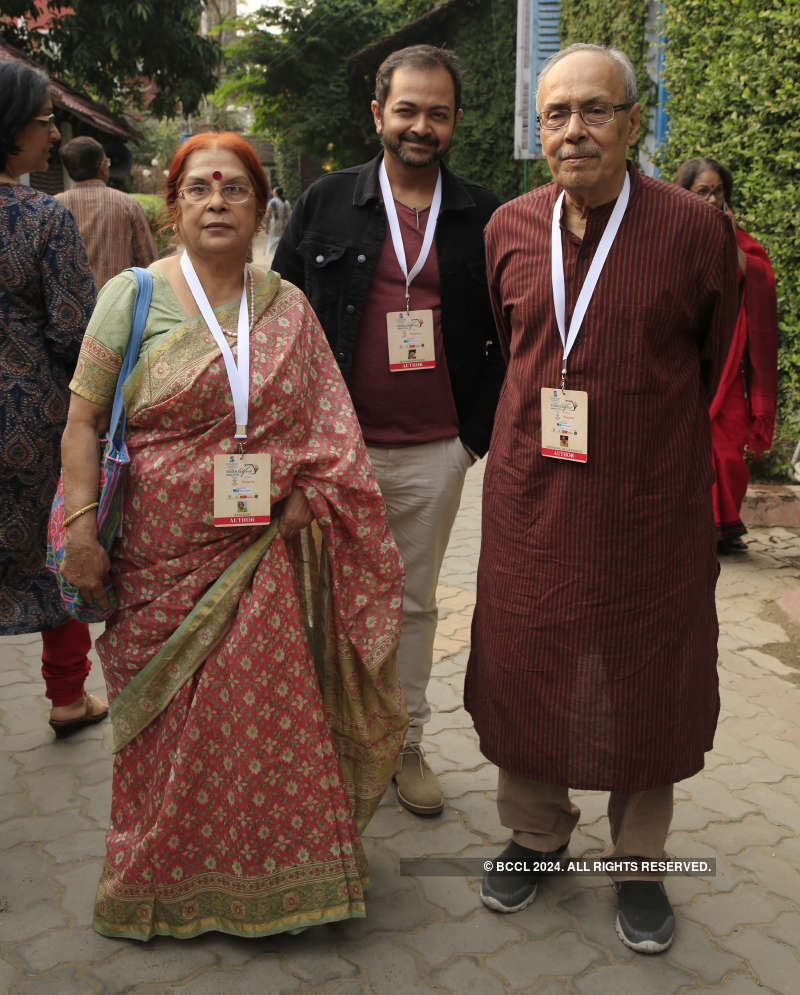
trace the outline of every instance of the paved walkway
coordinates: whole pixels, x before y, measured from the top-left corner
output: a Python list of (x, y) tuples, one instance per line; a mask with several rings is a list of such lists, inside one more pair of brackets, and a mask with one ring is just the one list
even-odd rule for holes
[[(615, 901), (606, 878), (573, 875), (547, 881), (533, 906), (513, 917), (490, 913), (478, 901), (478, 878), (401, 876), (399, 859), (432, 855), (492, 857), (503, 847), (507, 833), (498, 824), (493, 798), (495, 772), (481, 755), (461, 698), (479, 542), (480, 467), (471, 471), (442, 576), (441, 611), (431, 695), (435, 708), (427, 742), (431, 764), (440, 773), (449, 804), (441, 817), (422, 821), (399, 808), (390, 789), (365, 836), (373, 877), (366, 919), (316, 928), (300, 936), (246, 941), (213, 933), (187, 942), (158, 937), (147, 945), (103, 938), (90, 929), (93, 894), (100, 870), (110, 787), (109, 729), (105, 725), (85, 730), (69, 741), (53, 742), (39, 675), (39, 637), (0, 638), (0, 794), (0, 991), (31, 995), (114, 995), (268, 995), (297, 992), (390, 995), (424, 992), (493, 995), (509, 992), (575, 993), (586, 994), (720, 992), (733, 994), (800, 991), (800, 723), (800, 531), (781, 528), (752, 530), (749, 556), (725, 562), (720, 583), (722, 718), (706, 771), (679, 785), (669, 851), (679, 857), (716, 857), (714, 878), (672, 877), (667, 885), (679, 918), (673, 950), (650, 959), (626, 951), (614, 934)], [(607, 839), (603, 794), (579, 792), (582, 820), (569, 848), (571, 857), (597, 854)], [(91, 676), (91, 691), (103, 689), (98, 666)]]

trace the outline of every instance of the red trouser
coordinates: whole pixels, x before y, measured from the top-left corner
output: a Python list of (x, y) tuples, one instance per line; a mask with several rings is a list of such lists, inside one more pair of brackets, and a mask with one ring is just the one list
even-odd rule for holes
[(68, 705), (80, 699), (84, 690), (84, 683), (92, 664), (87, 655), (92, 644), (88, 624), (75, 620), (71, 620), (61, 626), (42, 631), (43, 650), (42, 655), (42, 673), (46, 688), (46, 695), (52, 702), (54, 706)]

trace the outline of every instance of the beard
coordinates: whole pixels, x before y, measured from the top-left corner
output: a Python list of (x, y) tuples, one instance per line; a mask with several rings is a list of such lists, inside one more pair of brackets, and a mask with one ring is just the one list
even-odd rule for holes
[[(401, 134), (398, 140), (393, 141), (381, 129), (380, 136), (384, 149), (406, 165), (419, 168), (426, 167), (435, 162), (440, 161), (448, 147), (442, 148), (436, 137), (426, 138), (417, 137), (413, 132), (406, 132)], [(413, 141), (418, 144), (426, 146), (429, 150), (428, 155), (417, 150), (411, 151), (407, 146), (408, 141)]]

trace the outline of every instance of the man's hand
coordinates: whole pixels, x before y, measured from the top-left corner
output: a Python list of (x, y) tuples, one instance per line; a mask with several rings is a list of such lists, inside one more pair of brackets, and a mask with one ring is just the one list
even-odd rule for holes
[(300, 530), (310, 525), (313, 520), (313, 512), (302, 490), (294, 486), (285, 502), (279, 523), (279, 533), (286, 540), (293, 538)]

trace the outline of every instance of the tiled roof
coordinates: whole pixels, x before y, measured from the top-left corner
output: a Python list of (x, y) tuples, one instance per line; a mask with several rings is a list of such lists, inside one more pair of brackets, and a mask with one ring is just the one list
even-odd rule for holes
[[(100, 132), (117, 136), (125, 140), (140, 140), (142, 135), (123, 118), (114, 114), (103, 105), (81, 94), (55, 77), (50, 77), (50, 89), (54, 107), (63, 109), (78, 118), (90, 124)], [(21, 61), (35, 68), (39, 68), (33, 60), (19, 50), (0, 40), (0, 61)]]

